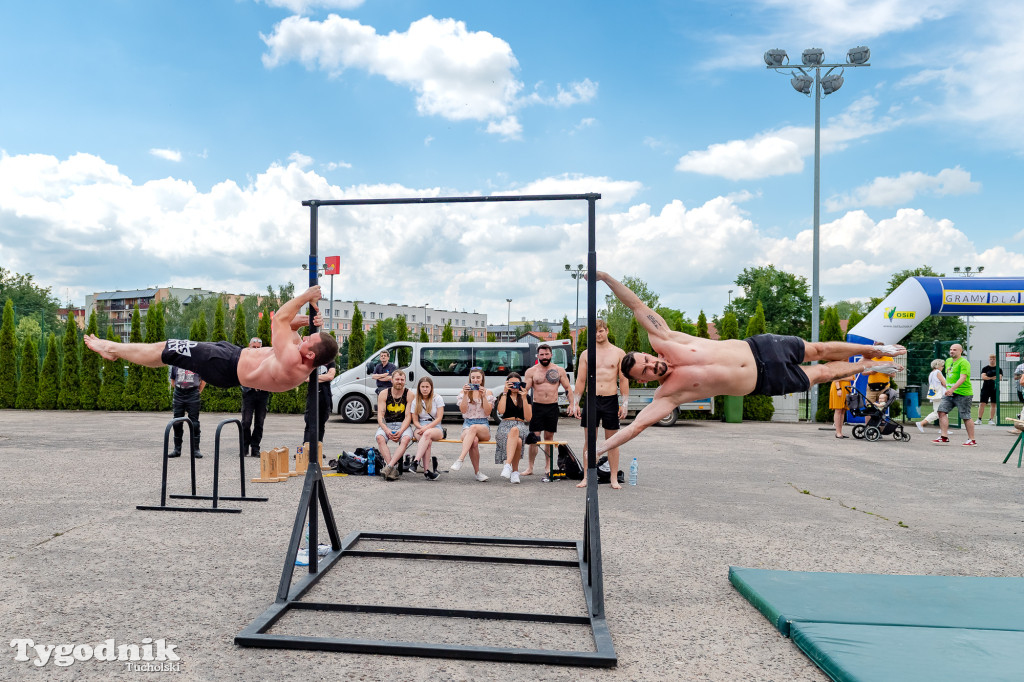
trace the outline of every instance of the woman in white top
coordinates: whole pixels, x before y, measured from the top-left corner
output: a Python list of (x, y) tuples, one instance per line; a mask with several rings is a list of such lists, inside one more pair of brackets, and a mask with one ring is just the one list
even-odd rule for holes
[(938, 419), (938, 414), (937, 410), (939, 403), (945, 394), (946, 388), (946, 383), (942, 371), (945, 367), (945, 363), (943, 359), (934, 359), (930, 365), (932, 370), (928, 378), (928, 389), (927, 398), (931, 403), (933, 411), (916, 424), (919, 431), (924, 432), (924, 425), (927, 423), (935, 423)]
[(431, 470), (431, 450), (433, 442), (439, 440), (443, 437), (443, 430), (441, 424), (444, 414), (444, 399), (435, 393), (432, 378), (424, 376), (420, 379), (417, 385), (416, 394), (411, 406), (412, 414), (412, 424), (417, 445), (417, 452), (413, 461), (422, 466), (425, 477), (429, 480), (435, 480), (439, 477), (437, 472)]
[(459, 393), (457, 403), (464, 418), (462, 434), (462, 450), (459, 457), (450, 467), (450, 471), (459, 471), (468, 453), (474, 468), (476, 480), (482, 482), (490, 478), (480, 471), (480, 458), (478, 442), (490, 440), (490, 434), (488, 418), (493, 408), (494, 399), (490, 391), (485, 388), (485, 377), (481, 367), (473, 367), (470, 371), (468, 382)]

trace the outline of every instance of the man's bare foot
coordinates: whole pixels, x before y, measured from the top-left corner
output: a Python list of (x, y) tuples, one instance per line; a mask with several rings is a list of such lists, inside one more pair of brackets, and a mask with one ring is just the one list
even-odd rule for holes
[(904, 346), (895, 344), (893, 345), (886, 345), (873, 347), (870, 353), (863, 353), (864, 357), (876, 358), (886, 356), (894, 357), (904, 355), (908, 352)]
[(587, 480), (585, 477), (581, 482), (576, 485), (577, 488), (583, 488), (587, 486)]
[(892, 362), (885, 362), (867, 361), (864, 362), (865, 368), (861, 373), (879, 373), (894, 376), (903, 369), (903, 367)]
[(611, 488), (616, 490), (621, 489), (622, 489), (622, 487), (616, 480), (612, 480), (610, 483)]
[(533, 469), (532, 467), (522, 472), (523, 477), (524, 476), (533, 475)]
[(113, 350), (117, 343), (109, 340), (100, 339), (94, 335), (89, 334), (84, 336), (84, 342), (87, 347), (98, 354), (106, 360), (111, 361), (118, 359)]

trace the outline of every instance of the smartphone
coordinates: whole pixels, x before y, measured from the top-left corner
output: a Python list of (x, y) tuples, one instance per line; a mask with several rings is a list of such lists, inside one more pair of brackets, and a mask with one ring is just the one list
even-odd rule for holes
[(470, 386), (470, 390), (476, 391), (480, 390), (480, 386), (479, 384), (471, 383)]
[(524, 385), (523, 382), (515, 381), (511, 383), (514, 390), (518, 390), (522, 389)]

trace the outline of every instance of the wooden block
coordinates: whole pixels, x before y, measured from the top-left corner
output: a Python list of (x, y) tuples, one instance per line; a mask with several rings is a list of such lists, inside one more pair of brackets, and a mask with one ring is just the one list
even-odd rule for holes
[(284, 447), (274, 448), (273, 451), (278, 459), (277, 466), (278, 476), (285, 480), (290, 477), (297, 476), (298, 472), (290, 471), (290, 454), (288, 448)]
[(260, 483), (278, 482), (287, 478), (280, 478), (277, 474), (277, 457), (274, 451), (261, 451), (260, 456), (260, 477), (255, 479), (251, 479), (251, 482)]
[[(322, 442), (318, 442), (317, 462), (322, 470), (323, 468), (323, 446)], [(309, 444), (304, 442), (302, 448), (304, 452), (309, 452)]]

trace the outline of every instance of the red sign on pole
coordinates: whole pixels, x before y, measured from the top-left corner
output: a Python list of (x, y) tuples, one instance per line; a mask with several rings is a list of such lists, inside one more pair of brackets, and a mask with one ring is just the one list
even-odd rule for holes
[(1005, 359), (1008, 361), (1020, 361), (1020, 352), (1005, 352)]
[(324, 273), (326, 275), (335, 275), (340, 273), (340, 256), (329, 256), (324, 259), (325, 266)]

